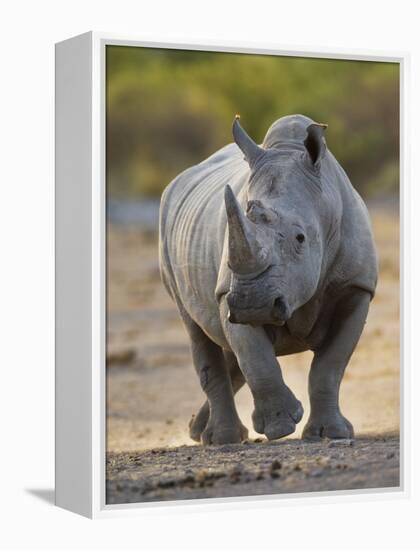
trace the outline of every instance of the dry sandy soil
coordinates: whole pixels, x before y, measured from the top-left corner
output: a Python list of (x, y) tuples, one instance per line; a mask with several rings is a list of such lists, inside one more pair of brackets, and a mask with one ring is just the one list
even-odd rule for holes
[(246, 444), (203, 449), (188, 438), (188, 421), (201, 405), (204, 398), (191, 362), (188, 340), (175, 308), (160, 282), (157, 258), (157, 237), (155, 232), (127, 226), (110, 226), (108, 236), (107, 461), (107, 502), (111, 503), (242, 495), (263, 494), (399, 486), (399, 222), (395, 210), (372, 209), (372, 217), (380, 261), (379, 285), (362, 338), (347, 370), (341, 389), (341, 409), (354, 425), (357, 438), (352, 442), (303, 443), (299, 438), (308, 414), (307, 379), (312, 354), (308, 352), (281, 359), (285, 380), (305, 407), (305, 415), (294, 435), (284, 440), (270, 443), (251, 429), (252, 398), (248, 389), (244, 387), (237, 396), (239, 415), (250, 432), (250, 442)]

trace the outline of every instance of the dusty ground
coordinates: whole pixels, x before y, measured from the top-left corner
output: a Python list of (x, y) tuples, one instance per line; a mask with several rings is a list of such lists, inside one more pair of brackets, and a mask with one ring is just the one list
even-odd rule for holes
[[(353, 423), (357, 438), (353, 445), (340, 447), (337, 459), (337, 448), (322, 444), (304, 443), (298, 440), (308, 414), (307, 378), (311, 357), (309, 352), (285, 358), (281, 362), (285, 379), (305, 407), (305, 415), (292, 438), (274, 443), (261, 443), (202, 450), (189, 439), (187, 426), (190, 419), (202, 403), (203, 396), (191, 362), (187, 337), (174, 307), (159, 280), (156, 247), (156, 234), (133, 227), (111, 226), (108, 235), (108, 368), (107, 414), (108, 502), (129, 502), (233, 495), (394, 486), (398, 485), (399, 377), (399, 241), (398, 218), (394, 211), (373, 209), (372, 215), (381, 268), (378, 288), (363, 335), (344, 378), (341, 393), (341, 406), (344, 413)], [(248, 388), (243, 388), (237, 396), (239, 415), (250, 431), (251, 440), (262, 437), (251, 430), (252, 401)], [(278, 477), (270, 475), (271, 463), (276, 460), (282, 463)], [(240, 464), (243, 472), (235, 475), (232, 469)]]
[(107, 460), (107, 504), (165, 500), (276, 494), (383, 487), (394, 487), (399, 485), (399, 439), (395, 437), (377, 438), (307, 443), (297, 439), (288, 439), (283, 441), (252, 443), (214, 447), (185, 446), (155, 449), (138, 453), (110, 453)]

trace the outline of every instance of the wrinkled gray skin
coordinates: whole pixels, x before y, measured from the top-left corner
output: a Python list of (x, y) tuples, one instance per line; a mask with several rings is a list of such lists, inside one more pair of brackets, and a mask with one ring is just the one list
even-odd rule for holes
[(269, 129), (262, 146), (255, 144), (235, 119), (233, 126), (234, 143), (226, 146), (198, 165), (188, 169), (171, 182), (162, 196), (160, 216), (160, 263), (163, 282), (177, 305), (191, 339), (193, 361), (207, 400), (190, 424), (190, 437), (205, 444), (219, 444), (239, 442), (247, 437), (247, 430), (241, 423), (234, 402), (234, 394), (245, 382), (249, 385), (254, 401), (253, 425), (256, 431), (273, 440), (293, 433), (303, 414), (302, 406), (285, 383), (276, 357), (310, 350), (314, 352), (309, 378), (310, 416), (302, 434), (306, 439), (353, 437), (353, 427), (339, 409), (339, 388), (344, 372), (361, 334), (377, 281), (377, 261), (367, 209), (343, 170), (326, 146), (324, 127), (301, 114), (280, 118)]

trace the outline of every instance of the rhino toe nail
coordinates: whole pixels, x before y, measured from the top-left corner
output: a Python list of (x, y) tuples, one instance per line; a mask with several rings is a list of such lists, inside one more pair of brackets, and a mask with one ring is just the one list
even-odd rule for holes
[(290, 420), (285, 420), (279, 423), (268, 427), (265, 431), (266, 437), (270, 440), (279, 439), (286, 436), (291, 434), (295, 432), (296, 427), (294, 422)]
[(302, 404), (299, 402), (297, 409), (293, 414), (290, 414), (291, 417), (296, 424), (299, 423), (303, 416), (304, 410)]

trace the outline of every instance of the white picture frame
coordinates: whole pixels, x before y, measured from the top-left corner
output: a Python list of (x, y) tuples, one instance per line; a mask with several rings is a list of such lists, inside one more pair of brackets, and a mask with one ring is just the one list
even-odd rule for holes
[(410, 192), (408, 178), (408, 124), (406, 108), (409, 58), (406, 53), (382, 53), (367, 51), (341, 51), (318, 48), (310, 51), (294, 47), (268, 44), (221, 43), (191, 44), (157, 42), (93, 32), (89, 32), (56, 44), (56, 505), (91, 518), (106, 517), (154, 509), (166, 506), (200, 506), (205, 501), (192, 501), (107, 505), (105, 501), (105, 308), (105, 203), (105, 50), (107, 45), (198, 50), (392, 62), (400, 65), (400, 111), (401, 145), (400, 154), (401, 302), (401, 479), (399, 488), (300, 494), (274, 495), (207, 500), (215, 506), (246, 506), (250, 499), (257, 505), (265, 506), (291, 502), (300, 496), (318, 503), (327, 498), (332, 501), (338, 498), (355, 499), (401, 498), (409, 493), (409, 465), (408, 384), (410, 367), (404, 350), (408, 349), (408, 307), (409, 283), (406, 254), (408, 235)]

